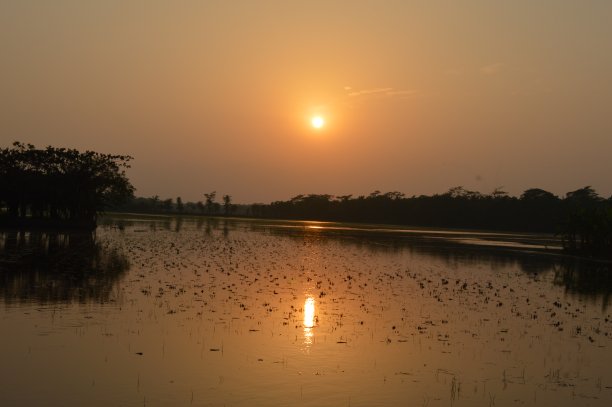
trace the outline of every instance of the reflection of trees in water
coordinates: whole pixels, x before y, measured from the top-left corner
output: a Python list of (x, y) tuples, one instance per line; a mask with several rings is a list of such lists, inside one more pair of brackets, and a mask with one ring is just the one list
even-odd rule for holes
[(568, 292), (577, 294), (581, 297), (593, 299), (602, 297), (602, 309), (607, 309), (612, 291), (612, 266), (608, 263), (593, 262), (579, 259), (567, 259), (559, 264), (554, 268), (555, 284), (561, 285), (565, 287)]
[(181, 232), (183, 229), (188, 230), (203, 230), (207, 235), (211, 235), (216, 231), (220, 231), (225, 238), (229, 237), (231, 231), (236, 230), (240, 222), (233, 219), (218, 217), (192, 216), (160, 216), (150, 217), (134, 215), (134, 217), (113, 217), (112, 215), (101, 218), (98, 223), (102, 228), (118, 229), (123, 231), (129, 228), (136, 229), (147, 229), (151, 231), (168, 231)]
[(474, 245), (461, 244), (443, 239), (432, 239), (425, 236), (395, 236), (357, 231), (336, 231), (302, 228), (269, 228), (253, 225), (251, 230), (260, 231), (265, 230), (274, 236), (284, 236), (305, 241), (316, 242), (325, 245), (332, 241), (372, 252), (397, 253), (404, 251), (442, 261), (450, 268), (486, 266), (494, 270), (515, 268), (531, 276), (554, 272), (554, 283), (565, 287), (568, 293), (593, 300), (602, 299), (604, 309), (608, 305), (612, 290), (612, 268), (610, 263), (600, 263), (535, 252), (527, 252), (503, 248), (481, 247)]
[(211, 235), (213, 230), (217, 230), (219, 227), (219, 221), (217, 218), (211, 217), (206, 218), (206, 223), (205, 232), (207, 235)]
[(514, 267), (531, 276), (554, 273), (554, 284), (563, 286), (569, 294), (593, 300), (601, 299), (603, 308), (607, 308), (612, 292), (612, 265), (608, 263), (568, 257), (498, 249), (486, 249), (470, 247), (443, 247), (441, 244), (438, 248), (430, 247), (425, 250), (416, 246), (410, 248), (409, 250), (437, 258), (443, 258), (447, 264), (457, 266), (467, 266), (486, 265), (494, 270), (503, 268)]
[(178, 222), (171, 217), (163, 216), (148, 219), (144, 217), (138, 219), (138, 215), (135, 215), (135, 218), (107, 217), (99, 218), (98, 225), (103, 228), (111, 228), (109, 229), (117, 228), (121, 230), (124, 230), (128, 228), (136, 228), (147, 229), (154, 232), (159, 230), (163, 230), (167, 231), (172, 230), (173, 226), (175, 231), (179, 231), (182, 227), (182, 221)]
[(86, 302), (91, 301), (104, 302), (110, 299), (115, 283), (129, 268), (128, 258), (119, 250), (110, 246), (108, 242), (97, 241), (95, 233), (67, 233), (45, 232), (6, 231), (0, 233), (0, 296), (7, 302), (27, 302), (32, 301), (42, 303), (65, 302)]
[[(212, 235), (212, 232), (219, 229), (222, 233), (223, 237), (227, 239), (230, 235), (230, 231), (235, 230), (238, 224), (239, 223), (235, 221), (227, 218), (207, 217), (206, 222), (205, 233), (208, 235)], [(200, 229), (202, 224), (198, 220), (198, 229)]]
[(204, 218), (202, 217), (197, 217), (196, 220), (196, 228), (197, 230), (201, 230), (204, 223)]
[[(493, 270), (500, 270), (514, 268), (531, 276), (553, 273), (555, 283), (566, 287), (568, 293), (595, 299), (602, 297), (606, 305), (612, 290), (612, 272), (610, 265), (575, 260), (565, 257), (543, 253), (529, 252), (508, 248), (491, 247), (463, 244), (443, 238), (433, 238), (425, 232), (421, 235), (400, 235), (393, 233), (362, 231), (353, 229), (345, 230), (321, 229), (297, 226), (293, 223), (288, 223), (266, 220), (265, 223), (254, 221), (238, 221), (213, 217), (184, 218), (184, 224), (175, 226), (175, 230), (195, 226), (196, 230), (204, 229), (204, 233), (208, 234), (220, 230), (226, 238), (230, 231), (243, 227), (248, 231), (295, 239), (308, 243), (314, 243), (322, 245), (339, 244), (379, 253), (396, 253), (405, 252), (442, 261), (450, 268), (485, 266)], [(171, 218), (153, 218), (143, 222), (147, 218), (141, 218), (136, 222), (119, 218), (105, 218), (102, 223), (106, 226), (117, 226), (121, 229), (129, 227), (149, 227), (151, 231), (162, 229), (171, 231)]]

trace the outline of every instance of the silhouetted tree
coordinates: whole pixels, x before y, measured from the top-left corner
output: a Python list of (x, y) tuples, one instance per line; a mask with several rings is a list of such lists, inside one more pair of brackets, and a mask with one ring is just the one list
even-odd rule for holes
[(553, 201), (558, 200), (558, 197), (551, 193), (542, 189), (536, 188), (530, 188), (532, 189), (525, 190), (519, 199), (526, 201), (535, 202), (537, 201), (542, 202), (549, 202)]
[(45, 149), (36, 149), (34, 145), (15, 142), (12, 147), (0, 149), (0, 202), (7, 207), (8, 218), (15, 222), (51, 220), (55, 223), (67, 223), (90, 227), (95, 225), (98, 213), (112, 206), (132, 198), (134, 189), (127, 178), (125, 171), (132, 157), (128, 156), (104, 154), (88, 151), (82, 153), (74, 149), (56, 148), (50, 146)]
[(160, 198), (158, 195), (156, 195), (151, 198), (152, 199), (153, 209), (156, 210), (160, 209), (162, 206)]
[(215, 209), (215, 205), (216, 191), (212, 191), (212, 192), (204, 194), (205, 198), (207, 212), (209, 215), (214, 213), (216, 208)]
[(180, 213), (183, 213), (184, 211), (184, 205), (182, 200), (181, 197), (177, 197), (176, 200), (177, 211)]
[(601, 198), (592, 187), (589, 186), (567, 193), (565, 201), (565, 216), (562, 226), (562, 234), (566, 248), (572, 252), (583, 253), (599, 257), (612, 257), (612, 206), (609, 201)]
[(163, 209), (165, 212), (170, 212), (172, 209), (173, 203), (171, 198), (167, 198), (169, 199), (165, 199), (162, 203)]
[(383, 193), (375, 191), (366, 196), (343, 195), (334, 199), (331, 195), (298, 195), (287, 201), (277, 201), (267, 205), (259, 204), (251, 205), (252, 216), (294, 219), (308, 219), (397, 224), (417, 226), (544, 232), (560, 232), (564, 238), (568, 250), (580, 253), (594, 253), (598, 256), (612, 256), (612, 200), (603, 200), (589, 187), (571, 192), (562, 200), (550, 192), (536, 188), (526, 190), (519, 198), (511, 196), (500, 188), (487, 195), (460, 187), (452, 187), (444, 194), (429, 196), (415, 196), (408, 198), (398, 192)]
[(205, 207), (202, 201), (198, 201), (196, 204), (197, 207), (200, 212), (200, 213), (204, 213), (205, 209)]
[(231, 196), (226, 194), (226, 195), (223, 196), (223, 198), (224, 214), (227, 216), (231, 214), (232, 210), (232, 206), (231, 202), (232, 200)]
[(521, 213), (517, 215), (516, 223), (521, 225), (523, 230), (540, 231), (548, 231), (557, 232), (562, 218), (562, 201), (555, 195), (550, 192), (537, 188), (533, 188), (525, 190), (520, 197), (520, 209)]
[(504, 191), (503, 188), (504, 187), (498, 187), (496, 188), (495, 188), (491, 195), (493, 199), (500, 199), (507, 198), (509, 197), (508, 192)]

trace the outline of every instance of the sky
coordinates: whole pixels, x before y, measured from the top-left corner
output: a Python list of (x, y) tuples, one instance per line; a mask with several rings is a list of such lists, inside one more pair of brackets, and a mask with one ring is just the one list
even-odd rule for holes
[[(128, 175), (139, 196), (181, 197), (185, 201), (203, 200), (205, 191), (231, 195), (236, 203), (283, 201), (299, 194), (366, 195), (375, 190), (404, 192), (407, 196), (441, 193), (456, 185), (488, 194), (499, 187), (515, 196), (534, 186), (559, 195), (589, 185), (603, 196), (612, 196), (612, 4), (608, 0), (491, 1), (154, 1), (58, 1), (0, 0), (0, 146), (5, 147), (17, 140), (43, 147), (50, 145), (134, 156)], [(321, 116), (326, 123), (318, 130), (310, 125), (312, 117)]]

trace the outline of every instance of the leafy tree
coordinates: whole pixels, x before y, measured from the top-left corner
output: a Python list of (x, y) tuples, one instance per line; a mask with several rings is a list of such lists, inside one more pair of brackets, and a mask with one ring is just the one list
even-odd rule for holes
[(200, 213), (204, 213), (205, 209), (205, 207), (202, 201), (198, 201), (196, 204), (197, 207), (200, 212)]
[(165, 212), (170, 212), (172, 209), (173, 202), (171, 198), (168, 198), (163, 201), (162, 205)]
[(491, 195), (494, 199), (500, 199), (507, 198), (509, 197), (508, 192), (504, 191), (503, 188), (504, 187), (498, 187), (496, 188), (495, 188)]
[(226, 216), (230, 215), (232, 211), (232, 203), (231, 205), (232, 200), (231, 196), (226, 194), (226, 195), (223, 196), (223, 202), (224, 212)]
[(45, 149), (37, 149), (34, 145), (15, 142), (12, 147), (0, 149), (0, 202), (7, 207), (8, 217), (14, 221), (52, 220), (56, 223), (68, 223), (90, 227), (95, 225), (98, 213), (112, 206), (132, 198), (134, 189), (127, 177), (125, 171), (129, 166), (130, 156), (103, 154), (91, 151), (80, 152), (74, 149), (56, 148), (50, 146)]
[(600, 197), (592, 187), (588, 186), (567, 193), (565, 201), (565, 217), (562, 226), (562, 234), (566, 248), (573, 252), (590, 254), (595, 256), (612, 257), (612, 204)]
[(212, 191), (212, 192), (204, 194), (205, 198), (207, 213), (212, 215), (215, 211), (216, 207), (215, 205), (216, 191)]
[(526, 201), (552, 201), (558, 199), (558, 197), (551, 193), (542, 189), (536, 188), (530, 188), (532, 189), (525, 190), (519, 199)]
[(162, 207), (160, 197), (157, 195), (156, 195), (151, 198), (154, 211), (155, 210)]
[(395, 200), (403, 199), (406, 196), (402, 193), (397, 191), (391, 191), (393, 192), (388, 192), (384, 194), (384, 197), (388, 199)]

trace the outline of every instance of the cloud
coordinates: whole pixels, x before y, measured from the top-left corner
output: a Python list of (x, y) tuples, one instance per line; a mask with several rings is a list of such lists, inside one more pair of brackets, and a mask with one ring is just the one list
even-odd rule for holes
[(348, 93), (348, 96), (354, 97), (355, 96), (368, 95), (384, 93), (392, 90), (394, 88), (372, 88), (374, 89), (369, 89), (357, 91), (355, 91)]
[[(418, 92), (415, 90), (397, 90), (391, 87), (387, 87), (383, 88), (376, 88), (353, 91), (347, 94), (349, 97), (368, 96), (375, 96), (384, 97), (409, 96)], [(349, 87), (345, 87), (346, 90), (353, 90)]]
[(500, 72), (504, 65), (504, 64), (497, 62), (499, 63), (495, 63), (484, 66), (480, 68), (480, 72), (485, 75), (492, 75), (496, 74)]
[(407, 96), (412, 95), (417, 93), (417, 91), (415, 90), (392, 90), (387, 92), (386, 91), (386, 95), (391, 96)]

